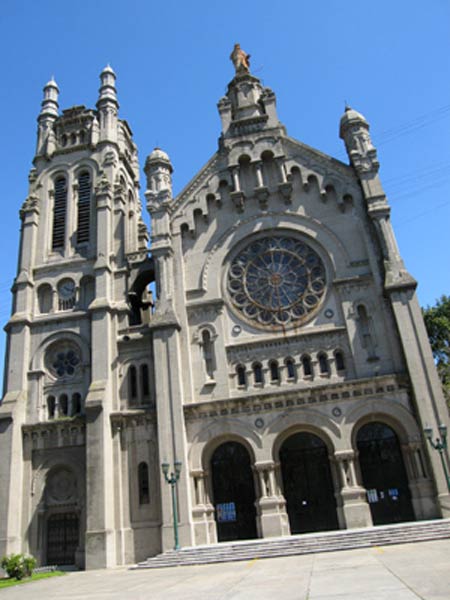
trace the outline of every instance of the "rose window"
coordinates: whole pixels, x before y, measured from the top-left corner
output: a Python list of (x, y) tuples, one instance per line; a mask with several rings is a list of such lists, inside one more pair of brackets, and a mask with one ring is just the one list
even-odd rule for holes
[(233, 260), (229, 268), (227, 286), (234, 307), (248, 320), (258, 325), (280, 327), (297, 324), (304, 321), (311, 313), (317, 309), (324, 295), (326, 287), (326, 276), (324, 264), (316, 252), (305, 243), (297, 239), (283, 236), (271, 236), (256, 240), (244, 248)]
[(48, 369), (54, 377), (60, 378), (74, 375), (78, 369), (81, 363), (81, 360), (79, 350), (76, 346), (69, 343), (58, 344), (52, 347), (47, 354), (46, 361), (47, 367)]

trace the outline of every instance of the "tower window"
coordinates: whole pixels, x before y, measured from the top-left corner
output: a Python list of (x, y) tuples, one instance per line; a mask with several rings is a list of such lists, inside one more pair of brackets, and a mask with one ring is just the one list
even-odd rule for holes
[(139, 502), (140, 505), (149, 504), (150, 500), (149, 491), (149, 481), (148, 466), (146, 462), (141, 462), (138, 466), (138, 480)]
[(54, 396), (49, 396), (47, 399), (47, 407), (48, 419), (54, 419), (55, 417), (55, 409), (56, 405), (55, 398)]
[(236, 368), (237, 381), (237, 385), (241, 387), (245, 386), (246, 384), (246, 370), (244, 366), (239, 364)]
[(318, 355), (319, 367), (321, 375), (322, 374), (329, 374), (329, 365), (327, 357), (324, 353), (322, 353)]
[(71, 410), (71, 416), (73, 416), (81, 414), (81, 396), (79, 393), (75, 393), (72, 395)]
[(301, 360), (303, 369), (303, 375), (306, 376), (312, 376), (313, 372), (312, 371), (312, 367), (311, 360), (309, 356), (303, 356)]
[(129, 368), (128, 374), (129, 380), (129, 389), (130, 399), (132, 400), (136, 400), (137, 398), (137, 376), (136, 367), (132, 364)]
[(143, 398), (148, 398), (150, 394), (149, 385), (149, 372), (147, 363), (140, 366), (141, 378), (141, 384), (142, 394)]
[(64, 394), (59, 397), (59, 416), (67, 416), (68, 414), (68, 398), (66, 394)]
[(55, 181), (54, 202), (53, 227), (52, 238), (52, 250), (56, 250), (64, 248), (65, 240), (66, 205), (67, 203), (67, 185), (65, 177), (60, 177)]
[(257, 384), (263, 384), (263, 373), (262, 366), (260, 363), (256, 363), (253, 365), (253, 369), (254, 383)]
[(91, 196), (91, 185), (90, 174), (87, 172), (82, 172), (78, 178), (78, 213), (77, 236), (77, 243), (89, 242), (90, 234), (90, 218)]
[(39, 313), (42, 314), (49, 313), (52, 308), (52, 287), (48, 284), (42, 284), (38, 289), (38, 303)]
[(288, 358), (289, 359), (286, 359), (285, 363), (287, 371), (287, 375), (288, 379), (294, 379), (295, 377), (295, 369), (294, 362), (292, 359)]
[(205, 329), (202, 332), (202, 339), (201, 343), (202, 347), (204, 366), (207, 378), (211, 380), (214, 378), (214, 367), (215, 367), (213, 342), (209, 331)]
[(345, 370), (345, 365), (344, 356), (342, 352), (340, 351), (336, 351), (335, 354), (335, 362), (337, 371), (341, 371)]
[(276, 361), (271, 361), (270, 364), (270, 369), (271, 381), (274, 382), (278, 382), (279, 380), (279, 371), (278, 362)]

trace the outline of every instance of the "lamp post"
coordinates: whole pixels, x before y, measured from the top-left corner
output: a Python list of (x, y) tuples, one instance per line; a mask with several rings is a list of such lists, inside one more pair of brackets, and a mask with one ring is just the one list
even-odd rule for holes
[(424, 429), (424, 433), (426, 438), (429, 442), (432, 448), (438, 451), (441, 459), (442, 466), (446, 480), (448, 490), (450, 493), (450, 478), (445, 461), (444, 452), (447, 448), (447, 426), (442, 423), (438, 427), (440, 437), (436, 437), (436, 441), (433, 441), (433, 431), (431, 426), (426, 426)]
[(178, 521), (177, 504), (176, 493), (175, 488), (180, 476), (182, 463), (176, 460), (174, 463), (174, 471), (171, 472), (169, 477), (169, 471), (170, 465), (166, 461), (161, 464), (162, 471), (164, 475), (166, 481), (171, 487), (173, 518), (174, 540), (174, 550), (179, 550), (180, 548), (178, 536)]

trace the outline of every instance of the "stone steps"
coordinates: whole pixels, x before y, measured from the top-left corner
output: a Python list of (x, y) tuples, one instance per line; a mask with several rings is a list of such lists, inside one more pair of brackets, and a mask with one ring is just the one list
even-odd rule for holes
[(148, 559), (138, 564), (135, 568), (157, 568), (187, 565), (194, 565), (238, 561), (325, 552), (426, 541), (450, 538), (450, 519), (445, 519), (380, 526), (369, 528), (296, 535), (280, 538), (263, 539), (221, 543), (217, 544), (183, 548), (178, 551), (172, 550)]

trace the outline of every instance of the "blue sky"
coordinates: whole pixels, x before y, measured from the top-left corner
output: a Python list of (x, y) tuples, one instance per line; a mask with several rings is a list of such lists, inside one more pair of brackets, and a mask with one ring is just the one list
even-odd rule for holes
[[(418, 295), (422, 305), (432, 304), (441, 294), (450, 294), (449, 244), (450, 232), (450, 5), (449, 0), (378, 0), (374, 2), (331, 0), (270, 2), (266, 0), (192, 1), (97, 0), (72, 2), (48, 0), (2, 0), (0, 27), (2, 143), (0, 147), (2, 178), (2, 216), (0, 226), (0, 250), (3, 257), (0, 278), (0, 322), (6, 323), (10, 309), (10, 287), (15, 275), (19, 235), (19, 209), (27, 194), (27, 177), (35, 149), (36, 121), (44, 85), (53, 74), (60, 88), (60, 108), (80, 104), (95, 107), (101, 69), (109, 62), (117, 73), (121, 117), (128, 120), (139, 148), (141, 165), (156, 144), (168, 152), (174, 165), (174, 190), (178, 193), (216, 149), (221, 126), (216, 106), (234, 72), (228, 57), (236, 41), (251, 55), (252, 72), (276, 92), (279, 117), (293, 137), (347, 162), (342, 141), (338, 138), (338, 123), (346, 102), (364, 114), (371, 125), (373, 139), (378, 148), (382, 180), (392, 207), (392, 220), (406, 266), (419, 282)], [(0, 362), (4, 347), (4, 335), (0, 343)]]

